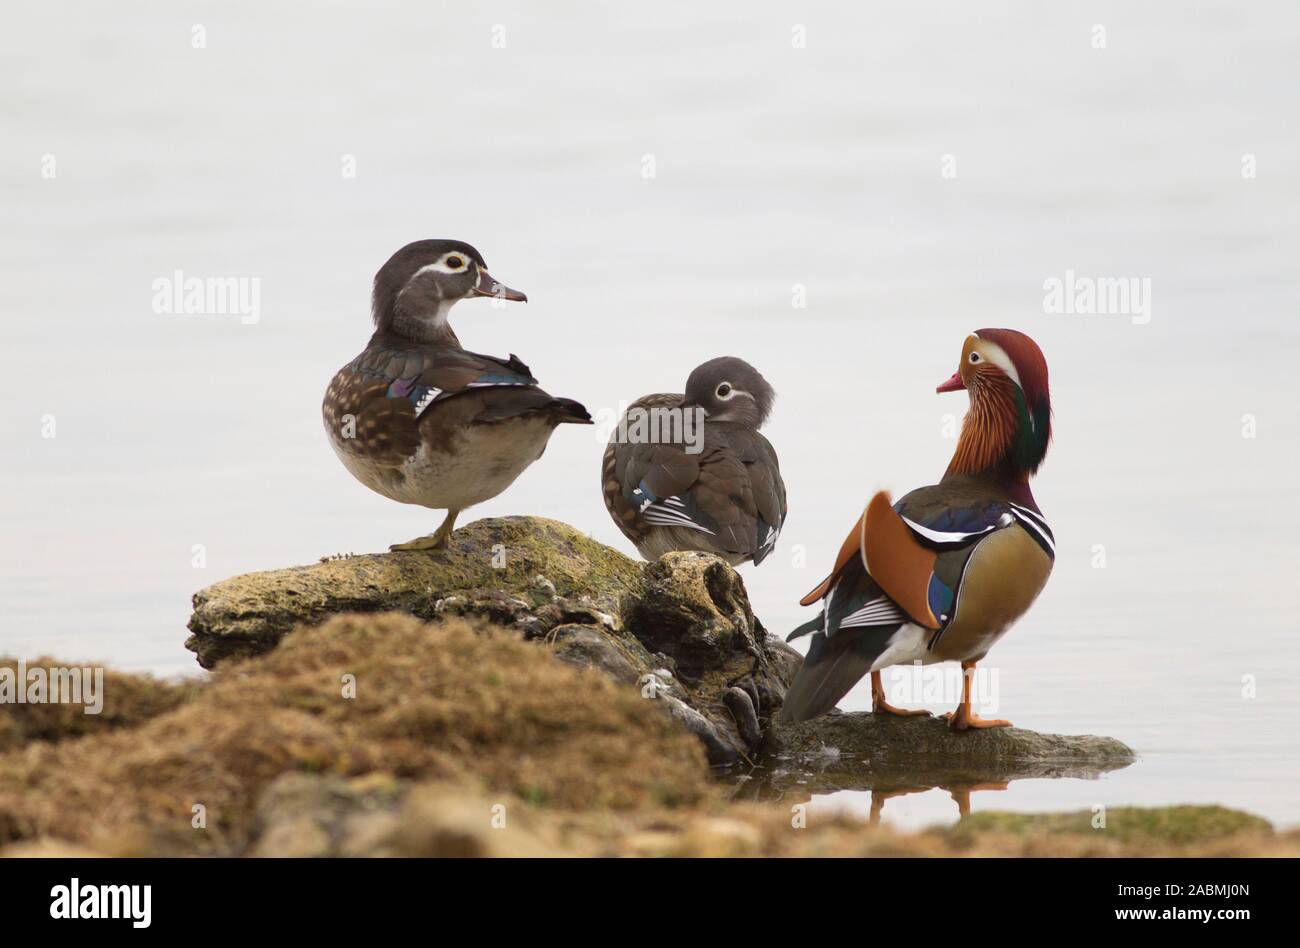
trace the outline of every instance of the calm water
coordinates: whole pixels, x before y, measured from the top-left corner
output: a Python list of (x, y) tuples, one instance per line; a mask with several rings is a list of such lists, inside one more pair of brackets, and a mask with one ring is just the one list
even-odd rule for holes
[[(180, 674), (197, 668), (182, 647), (192, 590), (231, 574), (382, 547), (432, 528), (440, 515), (387, 502), (351, 481), (321, 434), (318, 403), (328, 377), (365, 344), (369, 279), (394, 248), (422, 236), (457, 236), (477, 244), (500, 279), (529, 292), (528, 306), (462, 305), (453, 320), (467, 347), (522, 356), (549, 390), (606, 410), (645, 392), (678, 388), (693, 365), (719, 353), (741, 355), (760, 367), (781, 395), (767, 433), (780, 452), (792, 508), (777, 554), (746, 578), (758, 615), (775, 631), (803, 621), (796, 599), (817, 582), (869, 493), (933, 482), (945, 467), (964, 397), (935, 395), (971, 329), (1006, 324), (1034, 334), (1051, 362), (1057, 441), (1034, 489), (1059, 539), (1056, 571), (1040, 602), (985, 663), (998, 671), (999, 713), (1033, 729), (1113, 734), (1141, 751), (1138, 765), (1096, 781), (1021, 781), (972, 805), (1033, 810), (1129, 803), (1220, 802), (1299, 823), (1296, 536), (1300, 534), (1297, 283), (1300, 135), (1295, 97), (1300, 14), (1289, 4), (1094, 4), (1086, 11), (1028, 4), (938, 4), (907, 11), (823, 3), (572, 5), (565, 17), (506, 2), (481, 11), (462, 5), (330, 4), (310, 14), (245, 3), (191, 11), (157, 1), (106, 14), (99, 5), (50, 3), (12, 10), (2, 39), (0, 334), (4, 492), (0, 493), (0, 651)], [(536, 513), (565, 520), (630, 553), (597, 495), (600, 433), (568, 428), (512, 489), (472, 514)], [(260, 321), (155, 314), (152, 282), (175, 272), (261, 280)], [(1045, 314), (1044, 280), (1077, 275), (1150, 279), (1151, 317)], [(951, 816), (944, 792), (891, 800), (885, 819), (912, 826)], [(839, 793), (818, 806), (863, 806), (862, 794)], [(865, 688), (843, 706), (867, 707)]]

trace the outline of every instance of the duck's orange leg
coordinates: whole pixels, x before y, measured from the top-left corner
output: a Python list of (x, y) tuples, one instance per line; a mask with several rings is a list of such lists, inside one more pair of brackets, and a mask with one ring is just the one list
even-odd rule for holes
[(871, 789), (870, 794), (871, 800), (869, 818), (869, 825), (874, 827), (880, 824), (883, 807), (886, 801), (895, 797), (926, 792), (932, 787), (921, 786), (890, 790)]
[(958, 806), (960, 817), (968, 816), (971, 811), (971, 805), (970, 796), (972, 791), (987, 790), (1005, 791), (1010, 785), (1006, 782), (995, 782), (993, 783), (978, 783), (949, 788), (950, 797)]
[(882, 675), (880, 671), (874, 671), (871, 676), (872, 688), (873, 713), (882, 713), (900, 716), (927, 716), (931, 714), (928, 710), (922, 709), (907, 710), (898, 708), (889, 704), (886, 700), (885, 691), (883, 686)]
[(963, 681), (961, 702), (956, 710), (943, 715), (944, 719), (948, 720), (950, 729), (958, 731), (962, 730), (1013, 726), (1010, 721), (999, 719), (981, 719), (971, 709), (971, 694), (976, 662), (962, 662)]

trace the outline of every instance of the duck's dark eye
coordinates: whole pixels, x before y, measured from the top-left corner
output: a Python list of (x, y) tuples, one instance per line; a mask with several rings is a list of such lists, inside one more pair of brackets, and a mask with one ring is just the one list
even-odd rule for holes
[(717, 397), (726, 398), (731, 392), (731, 386), (727, 383), (721, 383), (716, 390)]
[(972, 364), (980, 362), (980, 355), (976, 352), (972, 352), (970, 355), (969, 360)]
[(464, 265), (464, 259), (454, 256), (448, 258), (446, 262), (448, 267), (454, 270), (461, 269)]

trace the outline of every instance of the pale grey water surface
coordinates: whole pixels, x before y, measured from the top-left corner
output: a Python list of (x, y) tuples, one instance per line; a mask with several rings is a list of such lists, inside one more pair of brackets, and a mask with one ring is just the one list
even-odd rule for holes
[[(1027, 781), (975, 797), (974, 808), (1057, 809), (1121, 803), (1219, 802), (1298, 823), (1297, 575), (1300, 134), (1297, 84), (1300, 13), (1293, 3), (904, 4), (790, 3), (524, 4), (48, 4), (8, 9), (1, 45), (0, 249), (0, 441), (4, 446), (0, 550), (0, 651), (180, 674), (197, 668), (182, 647), (192, 591), (233, 573), (307, 562), (334, 551), (373, 551), (431, 529), (440, 515), (388, 502), (352, 481), (326, 445), (317, 408), (328, 377), (366, 342), (370, 278), (394, 248), (423, 236), (457, 236), (480, 247), (498, 277), (530, 294), (527, 306), (461, 305), (453, 321), (468, 348), (521, 355), (549, 390), (606, 410), (648, 391), (679, 389), (692, 366), (719, 353), (747, 357), (780, 392), (769, 430), (788, 484), (791, 514), (777, 551), (760, 569), (743, 570), (758, 615), (781, 633), (804, 619), (796, 599), (818, 581), (869, 494), (934, 482), (954, 447), (947, 426), (965, 396), (935, 396), (971, 329), (1007, 325), (1033, 334), (1051, 362), (1057, 440), (1034, 490), (1059, 539), (1056, 571), (1039, 603), (993, 652), (1002, 714), (1031, 729), (1116, 735), (1141, 751), (1140, 763), (1098, 781)], [(565, 520), (630, 553), (600, 503), (598, 432), (567, 427), (512, 489), (465, 517), (529, 512)], [(152, 282), (174, 272), (261, 280), (261, 321), (155, 314)], [(1067, 274), (1150, 279), (1152, 316), (1045, 314), (1044, 281)], [(952, 816), (945, 793), (891, 800), (885, 819), (907, 826)], [(844, 792), (818, 806), (862, 805)], [(806, 309), (791, 306), (796, 283), (806, 287)], [(863, 686), (843, 706), (869, 706)]]

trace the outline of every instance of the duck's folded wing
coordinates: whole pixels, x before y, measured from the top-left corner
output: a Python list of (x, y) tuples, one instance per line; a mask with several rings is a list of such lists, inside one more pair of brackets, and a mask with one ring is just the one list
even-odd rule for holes
[(975, 544), (985, 535), (1007, 524), (1005, 503), (946, 503), (942, 493), (930, 487), (910, 494), (893, 507), (887, 492), (877, 492), (841, 546), (830, 575), (800, 602), (809, 606), (834, 591), (849, 564), (859, 558), (869, 575), (888, 597), (916, 623), (931, 629), (941, 628), (951, 615), (963, 566)]
[(1009, 505), (1005, 502), (971, 498), (951, 493), (941, 484), (912, 491), (894, 505), (894, 509), (921, 544), (937, 550), (950, 550), (966, 547), (997, 528), (1008, 524)]
[(817, 619), (798, 628), (787, 636), (787, 642), (812, 632), (820, 632), (828, 637), (833, 637), (843, 629), (861, 629), (886, 626), (896, 626), (908, 620), (908, 616), (867, 572), (858, 555), (849, 559), (824, 598), (823, 610)]
[(401, 402), (408, 402), (414, 418), (418, 419), (436, 402), (467, 392), (491, 388), (536, 388), (537, 381), (522, 362), (513, 355), (504, 360), (456, 349), (437, 349), (372, 346), (338, 374), (355, 386), (359, 395), (357, 408), (365, 410), (369, 400), (388, 399), (394, 403), (386, 408), (398, 411)]
[[(416, 450), (421, 440), (419, 424), (435, 404), (464, 393), (488, 391), (507, 393), (513, 397), (490, 399), (476, 420), (497, 420), (568, 400), (554, 399), (538, 387), (527, 366), (513, 355), (504, 360), (456, 349), (434, 349), (376, 343), (337, 373), (327, 393), (324, 410), (326, 424), (348, 433), (340, 442), (346, 450), (354, 446), (379, 463), (398, 463)], [(585, 416), (585, 409), (573, 402), (575, 413)]]
[(395, 376), (388, 392), (389, 397), (405, 398), (411, 401), (418, 417), (426, 413), (433, 404), (465, 393), (487, 389), (540, 391), (528, 368), (513, 353), (506, 361), (462, 350), (444, 349), (422, 354), (417, 366), (411, 365), (415, 360), (409, 358), (402, 374)]
[(503, 359), (456, 349), (428, 350), (373, 351), (360, 359), (359, 372), (367, 377), (387, 381), (381, 397), (410, 403), (415, 421), (425, 418), (433, 407), (454, 397), (476, 393), (483, 405), (469, 420), (475, 423), (490, 423), (542, 411), (554, 411), (568, 422), (591, 423), (590, 416), (581, 404), (571, 399), (556, 398), (538, 387), (527, 366), (513, 354)]
[(675, 527), (697, 531), (708, 537), (708, 544), (721, 552), (753, 555), (772, 532), (764, 526), (760, 537), (760, 517), (746, 464), (724, 446), (706, 444), (700, 453), (691, 453), (684, 444), (622, 444), (615, 449), (620, 456), (622, 498), (635, 512), (636, 525), (643, 530), (650, 527)]
[(757, 553), (766, 537), (760, 538), (760, 515), (749, 468), (728, 443), (706, 445), (699, 466), (699, 477), (688, 492), (690, 501), (700, 513), (703, 520), (712, 524), (718, 547), (729, 552), (752, 556)]
[(635, 512), (636, 521), (642, 528), (654, 526), (675, 526), (715, 535), (717, 524), (701, 510), (692, 495), (701, 475), (700, 455), (687, 453), (681, 445), (666, 443), (624, 443), (617, 447), (622, 475), (620, 486), (623, 499)]
[(786, 493), (775, 450), (760, 432), (749, 429), (739, 429), (729, 435), (730, 448), (743, 465), (754, 504), (753, 563), (759, 565), (774, 549), (787, 513)]
[(958, 492), (941, 483), (911, 492), (889, 510), (883, 509), (888, 496), (876, 495), (883, 499), (873, 527), (864, 532), (863, 559), (871, 573), (892, 596), (896, 588), (911, 593), (908, 602), (900, 602), (916, 620), (930, 628), (942, 628), (952, 617), (967, 562), (980, 542), (994, 532), (1024, 521), (1029, 513), (1004, 500)]

